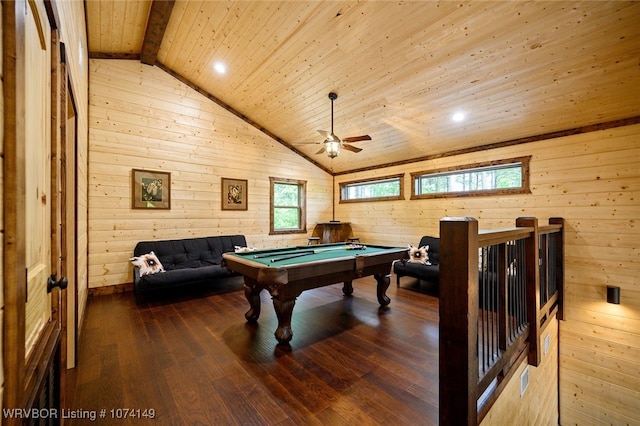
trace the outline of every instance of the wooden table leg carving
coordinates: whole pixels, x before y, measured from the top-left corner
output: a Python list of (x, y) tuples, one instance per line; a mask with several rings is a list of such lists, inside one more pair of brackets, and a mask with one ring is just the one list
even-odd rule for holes
[(386, 306), (390, 304), (390, 298), (385, 294), (390, 284), (390, 274), (384, 274), (378, 273), (373, 275), (377, 282), (377, 295), (378, 301), (381, 306)]
[(291, 324), (292, 312), (296, 302), (296, 298), (284, 300), (280, 300), (274, 297), (273, 298), (274, 307), (278, 320), (278, 326), (274, 334), (279, 343), (283, 344), (288, 342), (292, 339), (293, 335)]
[(250, 309), (245, 313), (245, 317), (248, 321), (252, 322), (256, 322), (260, 316), (261, 310), (260, 292), (262, 291), (262, 287), (258, 286), (257, 283), (252, 281), (245, 278), (244, 290), (245, 296), (250, 305)]

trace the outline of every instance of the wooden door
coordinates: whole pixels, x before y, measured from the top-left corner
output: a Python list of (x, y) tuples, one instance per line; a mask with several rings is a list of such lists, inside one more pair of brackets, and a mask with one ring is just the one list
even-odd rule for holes
[(38, 11), (37, 4), (32, 3), (26, 8), (25, 21), (25, 57), (26, 61), (25, 108), (25, 222), (27, 285), (25, 328), (25, 343), (26, 357), (30, 355), (44, 329), (51, 319), (51, 298), (47, 290), (47, 283), (51, 273), (51, 211), (52, 205), (51, 180), (51, 77), (50, 30), (46, 24), (46, 14), (42, 14), (44, 8)]
[[(48, 408), (59, 407), (60, 391), (60, 318), (60, 309), (64, 304), (59, 290), (51, 291), (52, 284), (63, 282), (55, 276), (60, 270), (58, 215), (60, 204), (58, 186), (62, 175), (56, 155), (59, 135), (53, 113), (58, 107), (57, 85), (52, 83), (52, 33), (44, 3), (40, 1), (2, 1), (3, 44), (5, 157), (4, 161), (3, 204), (5, 232), (4, 247), (4, 284), (5, 318), (3, 332), (3, 358), (6, 373), (2, 408), (13, 409)], [(17, 418), (4, 418), (6, 424), (21, 423)]]

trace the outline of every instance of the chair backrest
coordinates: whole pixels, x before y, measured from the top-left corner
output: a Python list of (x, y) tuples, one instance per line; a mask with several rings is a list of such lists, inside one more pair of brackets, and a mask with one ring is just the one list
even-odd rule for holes
[(428, 252), (429, 260), (437, 264), (439, 260), (439, 248), (440, 242), (439, 238), (434, 237), (430, 236), (423, 236), (420, 241), (418, 247), (420, 247), (428, 245), (429, 247)]

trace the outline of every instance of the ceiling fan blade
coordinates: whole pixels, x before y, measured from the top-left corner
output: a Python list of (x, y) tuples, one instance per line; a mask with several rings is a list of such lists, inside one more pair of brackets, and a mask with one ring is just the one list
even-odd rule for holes
[(327, 139), (330, 134), (329, 132), (322, 130), (318, 130), (318, 133), (320, 133), (324, 139)]
[(362, 151), (362, 149), (351, 145), (346, 144), (342, 144), (342, 148), (346, 150), (351, 151), (355, 153)]
[(348, 137), (341, 140), (344, 142), (356, 142), (360, 141), (371, 140), (371, 137), (368, 135), (361, 135), (363, 136)]
[(292, 144), (297, 145), (314, 144), (320, 144), (323, 142), (295, 142)]
[(326, 146), (323, 144), (322, 148), (317, 152), (315, 153), (317, 154), (321, 154), (325, 152), (326, 150)]

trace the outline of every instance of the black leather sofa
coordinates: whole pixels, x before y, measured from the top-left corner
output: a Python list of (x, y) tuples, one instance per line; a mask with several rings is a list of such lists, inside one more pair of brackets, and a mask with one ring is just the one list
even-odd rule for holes
[(203, 284), (209, 284), (214, 280), (237, 275), (222, 265), (222, 253), (233, 252), (236, 246), (247, 247), (245, 235), (231, 235), (229, 236), (215, 236), (174, 240), (145, 241), (137, 243), (134, 250), (134, 256), (141, 256), (154, 252), (165, 271), (147, 275), (141, 276), (138, 267), (133, 267), (134, 291), (137, 303), (141, 302), (148, 293), (166, 289)]
[(400, 278), (404, 276), (408, 276), (422, 280), (428, 281), (432, 283), (439, 284), (439, 247), (440, 243), (438, 238), (430, 236), (423, 236), (420, 241), (417, 247), (429, 246), (427, 251), (430, 265), (417, 262), (411, 262), (405, 259), (395, 262), (393, 266), (393, 270), (397, 278), (397, 285), (400, 286)]

